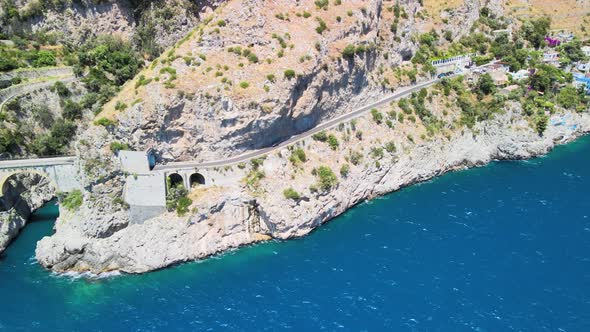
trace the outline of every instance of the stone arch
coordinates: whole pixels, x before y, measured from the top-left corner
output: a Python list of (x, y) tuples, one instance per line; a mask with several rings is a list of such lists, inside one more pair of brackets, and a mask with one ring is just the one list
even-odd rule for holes
[[(38, 208), (38, 206), (30, 206), (21, 199), (21, 194), (31, 189), (26, 186), (48, 186), (50, 191), (43, 191), (41, 197), (50, 195), (54, 197), (59, 191), (56, 181), (48, 174), (44, 172), (32, 169), (26, 169), (24, 170), (19, 170), (4, 174), (0, 179), (0, 210), (7, 210), (15, 206), (19, 206), (25, 204), (29, 214), (34, 209)], [(15, 179), (20, 175), (32, 175), (34, 176), (28, 179), (29, 183), (25, 184), (25, 178), (21, 179)], [(10, 182), (11, 179), (17, 180), (16, 184)], [(38, 200), (39, 195), (35, 195)]]
[(3, 196), (8, 189), (7, 184), (9, 180), (15, 176), (23, 174), (35, 174), (43, 178), (47, 179), (55, 191), (58, 192), (59, 190), (58, 186), (54, 179), (47, 173), (38, 170), (32, 169), (26, 169), (24, 170), (19, 170), (15, 171), (5, 174), (0, 177), (0, 191)]
[(168, 175), (168, 180), (170, 188), (171, 187), (175, 187), (179, 184), (182, 184), (180, 185), (184, 186), (184, 180), (182, 176), (178, 173), (172, 173)]
[(202, 174), (198, 173), (194, 173), (190, 175), (189, 180), (189, 184), (191, 188), (196, 185), (205, 185), (206, 183), (205, 178)]

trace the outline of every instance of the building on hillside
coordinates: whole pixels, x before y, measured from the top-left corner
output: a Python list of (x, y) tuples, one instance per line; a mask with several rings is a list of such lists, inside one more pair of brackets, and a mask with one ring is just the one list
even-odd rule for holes
[(584, 53), (586, 57), (590, 57), (590, 46), (583, 46), (581, 49), (583, 53)]
[(579, 63), (575, 68), (581, 72), (586, 73), (590, 72), (590, 61), (586, 63)]
[(494, 83), (494, 85), (499, 86), (505, 86), (509, 81), (508, 76), (506, 71), (502, 70), (495, 70), (497, 71), (492, 71), (489, 73)]
[(560, 64), (559, 52), (557, 52), (553, 50), (548, 50), (543, 53), (543, 62), (546, 64), (552, 65), (558, 67)]
[(549, 37), (553, 39), (559, 40), (561, 44), (562, 43), (572, 41), (575, 37), (575, 35), (568, 29), (557, 29), (553, 30), (549, 30)]
[(517, 81), (518, 81), (529, 78), (530, 76), (530, 71), (528, 70), (522, 69), (514, 73), (509, 72), (508, 74), (511, 76), (512, 80)]
[(463, 72), (463, 68), (466, 68), (472, 65), (472, 56), (475, 54), (464, 54), (461, 55), (432, 60), (431, 59), (431, 64), (435, 67), (437, 71), (437, 75), (443, 74)]
[(573, 75), (574, 77), (573, 85), (577, 88), (583, 87), (586, 91), (586, 93), (590, 93), (590, 74), (586, 74), (586, 75), (580, 73), (576, 73)]

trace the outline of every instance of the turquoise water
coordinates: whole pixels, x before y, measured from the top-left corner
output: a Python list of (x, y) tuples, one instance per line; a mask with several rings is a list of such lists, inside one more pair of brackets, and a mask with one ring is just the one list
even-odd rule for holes
[(56, 210), (54, 206), (44, 208), (11, 246), (0, 263), (0, 293), (3, 299), (0, 311), (0, 331), (105, 331), (290, 330), (486, 331), (590, 331), (590, 138), (585, 138), (559, 148), (548, 156), (530, 161), (494, 163), (487, 167), (453, 173), (358, 206), (307, 237), (298, 240), (268, 243), (242, 249), (199, 263), (190, 263), (143, 275), (87, 280), (57, 277), (39, 267), (33, 260), (35, 241), (50, 233)]

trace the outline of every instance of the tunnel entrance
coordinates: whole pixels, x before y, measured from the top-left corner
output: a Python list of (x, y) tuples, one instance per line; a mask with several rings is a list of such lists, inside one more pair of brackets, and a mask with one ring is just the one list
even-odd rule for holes
[(174, 188), (180, 185), (184, 187), (184, 183), (183, 179), (181, 175), (177, 173), (173, 173), (168, 176), (169, 184), (170, 188)]
[(194, 173), (190, 176), (189, 181), (189, 183), (191, 187), (191, 188), (196, 186), (199, 185), (205, 185), (205, 179), (203, 175), (199, 173)]

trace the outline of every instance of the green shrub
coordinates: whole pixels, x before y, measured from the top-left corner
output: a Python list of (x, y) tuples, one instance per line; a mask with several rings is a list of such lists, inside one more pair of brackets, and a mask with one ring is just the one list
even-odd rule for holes
[(340, 173), (342, 177), (347, 177), (350, 171), (350, 165), (348, 164), (344, 164), (340, 169)]
[(128, 144), (119, 142), (117, 141), (115, 141), (110, 144), (110, 150), (115, 154), (122, 150), (130, 150), (130, 148)]
[(275, 82), (276, 78), (274, 74), (269, 74), (265, 77), (271, 82)]
[(71, 92), (63, 82), (59, 81), (58, 81), (56, 82), (55, 82), (51, 89), (51, 90), (56, 92), (60, 97), (64, 98), (70, 96)]
[(383, 148), (379, 147), (373, 147), (371, 150), (371, 155), (372, 155), (374, 159), (379, 159), (383, 158)]
[(377, 109), (373, 108), (371, 111), (371, 114), (373, 119), (377, 124), (381, 124), (383, 120), (383, 115)]
[(393, 141), (389, 141), (391, 142), (386, 143), (385, 148), (388, 153), (393, 153), (397, 151), (396, 146), (394, 142)]
[(326, 132), (325, 131), (321, 131), (317, 133), (313, 135), (312, 134), (312, 138), (317, 141), (325, 142), (328, 140), (328, 136)]
[(546, 130), (549, 118), (545, 115), (544, 114), (538, 116), (535, 121), (535, 128), (537, 132), (539, 135), (543, 135), (544, 131)]
[(345, 58), (353, 58), (355, 54), (355, 46), (351, 44), (349, 44), (343, 49), (342, 54), (342, 56)]
[(103, 117), (94, 121), (94, 125), (106, 127), (114, 126), (118, 123), (117, 122)]
[(136, 89), (140, 87), (140, 86), (144, 86), (150, 83), (152, 81), (151, 77), (150, 79), (146, 79), (145, 75), (141, 74), (136, 82), (135, 87)]
[(61, 202), (61, 206), (70, 211), (74, 211), (76, 210), (82, 205), (83, 201), (83, 195), (81, 191), (79, 190), (74, 190), (66, 195), (62, 200)]
[(305, 162), (307, 161), (306, 154), (304, 150), (300, 148), (296, 148), (298, 149), (293, 150), (289, 159), (293, 165), (296, 165), (300, 163), (301, 162)]
[(115, 106), (115, 110), (121, 111), (126, 109), (128, 107), (127, 104), (121, 101), (117, 101), (116, 105)]
[(327, 9), (329, 4), (329, 0), (317, 0), (314, 2), (316, 6), (320, 9), (328, 10)]
[(248, 58), (248, 60), (252, 63), (258, 63), (259, 60), (256, 54), (252, 53), (250, 53), (247, 58)]
[(290, 187), (283, 191), (285, 198), (290, 199), (296, 201), (300, 199), (300, 194), (292, 188)]
[(352, 151), (350, 154), (350, 162), (354, 165), (359, 165), (363, 158), (363, 156), (360, 152), (356, 151)]
[(221, 27), (225, 27), (226, 25), (226, 24), (225, 20), (221, 19), (222, 20), (217, 21), (217, 26)]
[(241, 88), (245, 89), (249, 87), (251, 85), (247, 82), (245, 81), (241, 81), (243, 82), (239, 82), (241, 83), (239, 84)]
[(333, 171), (332, 171), (330, 167), (326, 166), (321, 166), (316, 169), (314, 169), (319, 182), (317, 183), (318, 187), (324, 191), (327, 191), (334, 187), (338, 182), (337, 178)]
[(328, 137), (328, 144), (332, 150), (337, 150), (339, 146), (339, 143), (337, 139), (334, 135), (330, 134)]
[(37, 59), (33, 62), (33, 66), (36, 67), (55, 66), (56, 64), (56, 58), (54, 53), (50, 51), (42, 50), (37, 53)]
[(291, 79), (295, 77), (296, 76), (295, 71), (291, 69), (288, 69), (284, 71), (284, 76), (285, 78), (290, 80)]
[(326, 22), (321, 19), (322, 18), (317, 17), (316, 19), (319, 25), (316, 27), (316, 31), (318, 34), (322, 34), (327, 28)]
[(190, 211), (188, 209), (193, 202), (191, 199), (185, 196), (181, 196), (178, 200), (176, 208), (177, 215), (179, 216), (183, 216)]
[(75, 102), (70, 99), (68, 99), (64, 102), (62, 114), (65, 119), (69, 120), (73, 120), (82, 118), (82, 109), (81, 105)]

